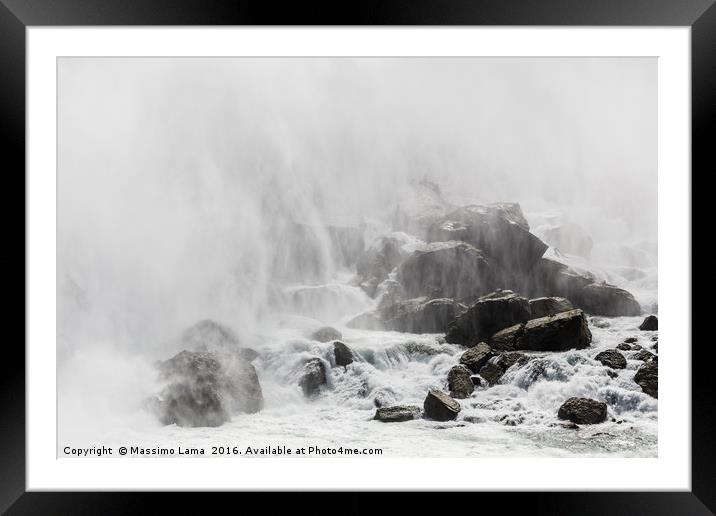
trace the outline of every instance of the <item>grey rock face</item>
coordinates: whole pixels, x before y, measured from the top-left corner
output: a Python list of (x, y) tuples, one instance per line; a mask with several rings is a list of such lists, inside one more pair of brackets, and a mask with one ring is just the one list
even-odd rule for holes
[(610, 350), (606, 350), (599, 353), (595, 356), (595, 359), (604, 365), (613, 369), (625, 369), (627, 364), (625, 356), (615, 349)]
[(531, 314), (531, 318), (540, 318), (571, 310), (574, 308), (572, 304), (568, 299), (561, 297), (539, 297), (541, 298), (531, 299), (529, 303)]
[(552, 316), (531, 320), (526, 323), (510, 327), (500, 331), (489, 339), (488, 343), (493, 349), (504, 350), (564, 351), (571, 349), (582, 349), (589, 346), (592, 338), (586, 318), (582, 310), (577, 309)]
[(448, 383), (450, 394), (453, 398), (461, 399), (468, 398), (472, 393), (474, 389), (474, 385), (471, 379), (471, 371), (464, 366), (460, 365), (456, 365), (448, 372)]
[(653, 315), (648, 315), (644, 320), (639, 327), (640, 330), (645, 331), (654, 331), (658, 330), (658, 318)]
[(374, 417), (374, 419), (382, 422), (402, 422), (417, 419), (421, 416), (421, 409), (416, 406), (411, 406), (397, 405), (399, 406), (384, 407), (378, 408)]
[(655, 398), (658, 398), (658, 360), (650, 360), (640, 367), (634, 377), (634, 381), (640, 386), (645, 393)]
[(317, 358), (314, 358), (309, 360), (304, 364), (301, 376), (299, 380), (299, 384), (302, 389), (304, 396), (309, 397), (313, 396), (318, 393), (321, 386), (326, 384), (326, 369), (323, 361)]
[(529, 320), (531, 316), (530, 303), (526, 298), (513, 294), (509, 294), (502, 297), (488, 296), (481, 298), (449, 324), (446, 336), (447, 342), (472, 346), (486, 339), (501, 329)]

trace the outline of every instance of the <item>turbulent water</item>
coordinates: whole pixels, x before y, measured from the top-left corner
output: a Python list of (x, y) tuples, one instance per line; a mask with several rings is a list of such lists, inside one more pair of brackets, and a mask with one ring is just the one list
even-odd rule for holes
[[(284, 289), (294, 303), (263, 323), (263, 327), (243, 343), (261, 353), (254, 363), (260, 379), (266, 407), (257, 414), (234, 414), (231, 421), (217, 428), (185, 428), (174, 425), (160, 426), (153, 416), (141, 408), (142, 395), (149, 394), (153, 384), (135, 387), (135, 404), (127, 402), (120, 417), (92, 435), (104, 444), (118, 446), (129, 443), (148, 448), (173, 446), (206, 447), (218, 445), (245, 448), (314, 446), (326, 450), (342, 448), (381, 448), (383, 456), (600, 456), (649, 457), (657, 455), (657, 400), (643, 393), (632, 377), (643, 362), (631, 358), (637, 351), (626, 351), (627, 367), (613, 377), (594, 357), (599, 351), (612, 348), (629, 337), (637, 337), (639, 345), (651, 350), (655, 333), (637, 330), (643, 317), (588, 317), (593, 340), (589, 349), (560, 352), (526, 352), (535, 359), (511, 367), (494, 387), (478, 386), (469, 399), (459, 400), (462, 410), (455, 421), (439, 422), (423, 419), (391, 424), (374, 421), (376, 398), (384, 405), (402, 404), (422, 406), (427, 390), (434, 388), (447, 391), (447, 373), (465, 350), (462, 346), (445, 343), (442, 334), (411, 334), (395, 332), (355, 330), (344, 325), (352, 316), (374, 307), (377, 301), (369, 298), (359, 287), (348, 285), (349, 273), (345, 271), (328, 284), (308, 286), (308, 298), (292, 295), (307, 289), (295, 286)], [(558, 407), (571, 395), (606, 400), (610, 409), (606, 423), (571, 429), (556, 417)], [(327, 381), (316, 398), (306, 399), (297, 384), (303, 363), (310, 357), (321, 357), (329, 370)], [(343, 340), (353, 351), (357, 361), (346, 367), (336, 366), (332, 343), (312, 341), (309, 334), (324, 324), (331, 324), (343, 333)], [(152, 370), (147, 362), (138, 358), (134, 368)], [(62, 443), (81, 446), (82, 440), (66, 439)]]

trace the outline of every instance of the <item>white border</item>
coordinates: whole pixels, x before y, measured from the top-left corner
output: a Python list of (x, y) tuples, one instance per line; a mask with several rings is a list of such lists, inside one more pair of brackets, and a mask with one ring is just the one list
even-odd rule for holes
[[(27, 352), (27, 490), (188, 489), (437, 489), (690, 490), (690, 298), (690, 28), (512, 28), (27, 28), (27, 123), (28, 259)], [(342, 459), (167, 459), (56, 459), (55, 264), (56, 56), (127, 56), (306, 56), (658, 56), (659, 260), (661, 368), (658, 459)]]

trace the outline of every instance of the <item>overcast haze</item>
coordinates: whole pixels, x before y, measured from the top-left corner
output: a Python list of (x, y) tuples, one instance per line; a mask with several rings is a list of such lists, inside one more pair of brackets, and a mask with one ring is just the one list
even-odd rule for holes
[(597, 241), (656, 241), (656, 59), (647, 58), (471, 58), (181, 59), (67, 58), (59, 60), (59, 216), (58, 252), (61, 292), (77, 290), (87, 306), (103, 315), (91, 324), (130, 327), (168, 310), (176, 325), (200, 313), (249, 313), (261, 305), (268, 273), (264, 265), (277, 250), (264, 229), (277, 216), (315, 223), (352, 223), (383, 214), (394, 206), (397, 193), (410, 178), (428, 178), (440, 185), (449, 201), (460, 202), (519, 201), (527, 214), (557, 209), (586, 227)]

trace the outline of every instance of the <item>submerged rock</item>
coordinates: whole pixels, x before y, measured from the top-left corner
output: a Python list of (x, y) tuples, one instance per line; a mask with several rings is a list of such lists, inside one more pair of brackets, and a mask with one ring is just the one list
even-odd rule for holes
[(595, 356), (595, 359), (604, 365), (613, 369), (625, 369), (627, 364), (625, 356), (615, 349), (609, 349), (611, 350), (606, 350), (599, 353)]
[(571, 349), (583, 349), (590, 345), (592, 338), (586, 319), (582, 310), (577, 309), (551, 316), (532, 320), (525, 323), (506, 328), (495, 334), (487, 342), (493, 349), (508, 351), (514, 350), (563, 351)]
[(540, 318), (571, 310), (574, 308), (572, 304), (568, 299), (561, 297), (542, 297), (529, 300), (529, 305), (531, 314), (531, 318)]
[(470, 347), (486, 339), (501, 329), (526, 321), (531, 318), (530, 303), (526, 298), (510, 293), (502, 296), (489, 295), (481, 298), (449, 324), (446, 335), (446, 341), (450, 343), (462, 344)]
[(640, 367), (634, 377), (634, 381), (640, 386), (645, 393), (655, 398), (658, 398), (658, 360), (650, 360)]
[(440, 391), (433, 389), (429, 391), (424, 403), (424, 408), (425, 414), (428, 418), (439, 421), (455, 420), (461, 409), (460, 404), (455, 400), (446, 394)]
[(453, 398), (461, 399), (469, 397), (472, 393), (474, 389), (474, 385), (471, 379), (471, 371), (462, 365), (456, 365), (449, 370), (448, 377), (448, 383), (450, 394)]
[(478, 373), (482, 367), (486, 364), (489, 359), (495, 356), (495, 352), (485, 343), (481, 342), (461, 355), (460, 360), (460, 364), (464, 365), (474, 373)]
[(398, 302), (385, 308), (359, 315), (347, 323), (347, 327), (374, 330), (387, 330), (411, 333), (442, 333), (450, 322), (467, 308), (463, 305), (447, 298), (433, 299), (422, 297)]
[(624, 342), (617, 345), (616, 348), (623, 351), (628, 351), (632, 349), (632, 346), (629, 344), (625, 342)]
[(455, 240), (467, 242), (484, 251), (490, 258), (495, 260), (503, 269), (510, 271), (528, 271), (546, 251), (548, 246), (529, 231), (529, 227), (518, 203), (501, 203), (486, 206), (470, 205), (458, 208), (433, 225), (428, 232), (427, 239), (431, 242)]
[(340, 331), (339, 331), (334, 328), (326, 326), (327, 327), (322, 327), (312, 333), (311, 338), (312, 339), (323, 343), (328, 342), (335, 340), (341, 340), (343, 337)]
[(353, 354), (350, 348), (342, 342), (336, 340), (333, 344), (334, 352), (335, 362), (337, 366), (346, 366), (350, 364), (354, 361)]
[(373, 419), (383, 422), (402, 422), (417, 419), (421, 416), (421, 409), (416, 406), (411, 406), (397, 405), (399, 406), (384, 407), (378, 408)]
[(431, 243), (411, 254), (397, 268), (397, 278), (408, 297), (450, 298), (458, 299), (490, 292), (493, 279), (493, 266), (482, 251), (465, 242), (455, 241)]
[(658, 330), (658, 318), (653, 315), (648, 315), (644, 320), (639, 327), (640, 330), (645, 331), (654, 331)]
[(560, 407), (558, 411), (558, 418), (570, 421), (577, 424), (593, 424), (600, 423), (606, 420), (607, 416), (607, 404), (599, 401), (587, 398), (572, 397), (566, 400)]
[(304, 365), (299, 382), (299, 384), (305, 396), (310, 397), (318, 393), (321, 386), (326, 384), (326, 370), (324, 362), (318, 358), (309, 359)]

